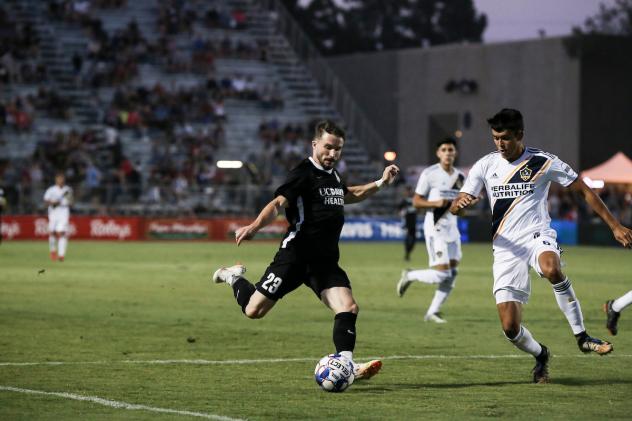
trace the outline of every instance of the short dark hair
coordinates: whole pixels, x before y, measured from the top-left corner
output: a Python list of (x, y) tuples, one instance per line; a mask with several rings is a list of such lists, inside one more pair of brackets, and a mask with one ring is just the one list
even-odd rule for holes
[(458, 149), (456, 140), (453, 138), (451, 137), (447, 137), (442, 139), (436, 143), (436, 150), (438, 150), (442, 145), (446, 144), (450, 144), (454, 146), (456, 150), (457, 149)]
[(317, 139), (321, 138), (325, 132), (340, 138), (345, 139), (345, 131), (337, 124), (330, 120), (323, 120), (316, 123), (315, 129), (314, 138)]
[(524, 129), (523, 115), (517, 109), (504, 108), (497, 113), (491, 118), (487, 119), (488, 124), (494, 131), (501, 132), (506, 130), (516, 133), (521, 133)]

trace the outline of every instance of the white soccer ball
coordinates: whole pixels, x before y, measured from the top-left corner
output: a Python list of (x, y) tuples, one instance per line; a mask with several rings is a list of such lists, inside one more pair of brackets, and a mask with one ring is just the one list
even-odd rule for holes
[(316, 383), (324, 390), (328, 392), (342, 392), (348, 388), (353, 382), (355, 378), (354, 374), (353, 363), (348, 359), (339, 354), (332, 354), (324, 356), (317, 364), (314, 373)]

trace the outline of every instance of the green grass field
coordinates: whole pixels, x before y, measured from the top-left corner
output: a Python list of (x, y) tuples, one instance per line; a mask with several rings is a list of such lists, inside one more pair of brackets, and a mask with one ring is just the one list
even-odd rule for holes
[[(552, 385), (536, 385), (529, 383), (533, 359), (516, 350), (502, 335), (491, 294), (491, 247), (486, 244), (466, 245), (457, 286), (444, 308), (449, 323), (442, 325), (423, 323), (423, 315), (435, 288), (415, 283), (401, 300), (394, 292), (403, 264), (401, 244), (342, 244), (342, 263), (351, 278), (355, 296), (361, 308), (355, 357), (360, 361), (377, 356), (384, 357), (384, 370), (370, 381), (358, 382), (342, 395), (322, 392), (313, 381), (313, 368), (320, 357), (333, 351), (331, 334), (333, 316), (305, 286), (286, 297), (262, 320), (246, 320), (235, 302), (229, 287), (208, 282), (215, 267), (244, 261), (250, 279), (257, 281), (278, 246), (273, 243), (250, 243), (239, 248), (229, 243), (126, 243), (71, 242), (66, 263), (49, 262), (46, 242), (6, 242), (0, 245), (0, 420), (184, 419), (191, 418), (268, 420), (289, 419), (387, 420), (480, 418), (527, 419), (629, 419), (632, 396), (632, 312), (622, 315), (619, 335), (614, 339), (606, 333), (601, 306), (605, 299), (620, 295), (632, 288), (632, 259), (629, 250), (605, 248), (568, 247), (565, 254), (566, 270), (582, 303), (588, 333), (614, 342), (615, 352), (605, 357), (581, 354), (547, 281), (534, 276), (531, 303), (525, 307), (524, 320), (536, 339), (548, 345), (553, 354), (551, 369)], [(419, 244), (412, 266), (426, 267), (425, 246)]]

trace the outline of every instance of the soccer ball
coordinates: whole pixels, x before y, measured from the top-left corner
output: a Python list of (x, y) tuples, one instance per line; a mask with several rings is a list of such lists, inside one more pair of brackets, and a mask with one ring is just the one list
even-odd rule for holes
[(348, 359), (339, 354), (331, 354), (325, 356), (317, 363), (314, 374), (316, 383), (324, 390), (328, 392), (342, 392), (348, 388), (353, 382), (355, 378), (354, 374), (353, 363)]

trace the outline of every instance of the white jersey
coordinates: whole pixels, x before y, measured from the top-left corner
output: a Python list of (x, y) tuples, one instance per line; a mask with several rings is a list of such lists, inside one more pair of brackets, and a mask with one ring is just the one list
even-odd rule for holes
[(494, 243), (517, 243), (523, 238), (528, 235), (551, 230), (547, 200), (550, 183), (555, 182), (567, 187), (577, 178), (577, 173), (568, 165), (553, 155), (535, 148), (525, 148), (523, 154), (513, 162), (506, 161), (499, 152), (493, 152), (478, 160), (471, 169), (461, 191), (477, 197), (483, 186), (485, 186), (492, 211), (492, 232)]
[[(425, 169), (421, 174), (418, 181), (415, 193), (431, 201), (443, 199), (451, 201), (456, 198), (460, 189), (463, 185), (465, 177), (463, 173), (454, 167), (452, 174), (447, 173), (438, 163)], [(433, 235), (438, 235), (447, 241), (456, 241), (460, 236), (457, 225), (457, 217), (448, 212), (449, 204), (448, 206), (437, 208), (431, 208), (427, 210), (424, 222), (424, 230), (426, 237)]]
[(48, 205), (48, 214), (49, 218), (69, 218), (69, 209), (72, 199), (72, 191), (71, 187), (64, 185), (62, 188), (55, 184), (47, 189), (44, 195), (44, 200), (59, 203), (55, 206)]

